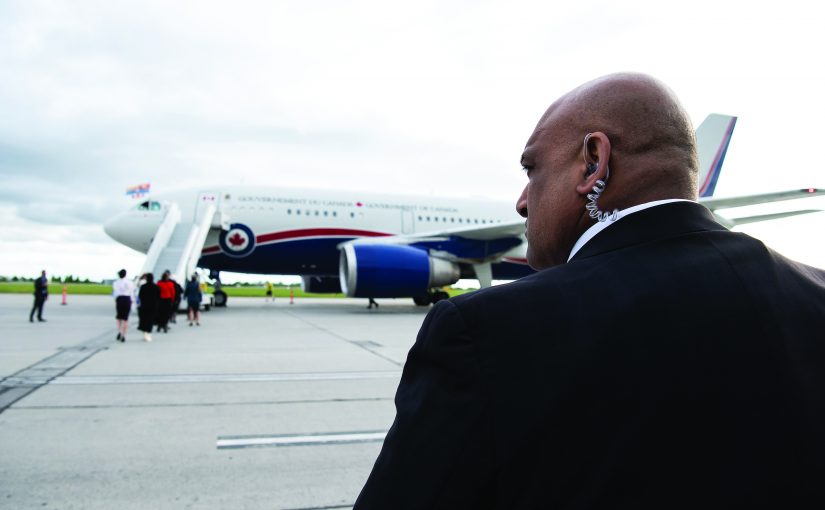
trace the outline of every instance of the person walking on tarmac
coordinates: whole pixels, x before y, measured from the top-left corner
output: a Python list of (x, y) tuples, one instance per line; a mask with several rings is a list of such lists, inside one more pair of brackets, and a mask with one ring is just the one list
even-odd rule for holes
[(139, 322), (138, 329), (143, 332), (144, 341), (148, 342), (152, 342), (151, 332), (156, 319), (160, 296), (158, 287), (154, 282), (154, 277), (150, 272), (142, 276), (145, 281), (140, 287), (138, 295), (139, 310), (138, 308)]
[(48, 282), (45, 270), (41, 271), (41, 276), (34, 281), (34, 302), (30, 314), (30, 322), (34, 322), (34, 316), (36, 310), (37, 316), (39, 322), (47, 322), (42, 316), (43, 307), (48, 295)]
[(201, 291), (197, 275), (193, 275), (190, 280), (186, 285), (184, 292), (185, 297), (187, 301), (188, 315), (189, 326), (193, 326), (193, 320), (198, 327), (199, 325), (199, 309), (202, 298)]
[(177, 312), (180, 308), (180, 304), (183, 298), (183, 294), (184, 290), (178, 282), (170, 274), (170, 280), (173, 284), (175, 293), (173, 300), (172, 307), (170, 311), (170, 316), (169, 320), (172, 324), (176, 324), (176, 318)]
[(161, 279), (157, 284), (159, 291), (159, 301), (157, 313), (157, 331), (168, 332), (168, 324), (173, 308), (175, 293), (175, 287), (173, 282), (170, 278), (170, 272), (167, 270), (162, 273)]
[(265, 297), (266, 295), (265, 302), (271, 301), (270, 300), (274, 301), (273, 292), (273, 286), (271, 282), (267, 281), (265, 287), (266, 290), (265, 295)]
[(117, 335), (116, 339), (121, 342), (125, 342), (126, 336), (128, 329), (128, 321), (135, 289), (133, 283), (125, 277), (127, 273), (125, 269), (121, 269), (118, 273), (119, 279), (113, 283), (113, 294), (116, 304), (116, 313)]

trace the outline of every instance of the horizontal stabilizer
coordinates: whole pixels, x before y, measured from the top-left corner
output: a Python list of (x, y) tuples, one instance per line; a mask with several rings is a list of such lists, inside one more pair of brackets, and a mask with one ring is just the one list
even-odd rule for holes
[(761, 215), (749, 216), (740, 218), (726, 219), (734, 225), (739, 225), (764, 221), (772, 220), (799, 215), (820, 212), (823, 210), (811, 209), (803, 210), (789, 211), (777, 213)]
[(718, 209), (747, 206), (780, 201), (808, 198), (825, 195), (825, 189), (806, 188), (803, 189), (761, 194), (726, 198), (700, 198), (698, 202), (705, 206), (712, 211)]

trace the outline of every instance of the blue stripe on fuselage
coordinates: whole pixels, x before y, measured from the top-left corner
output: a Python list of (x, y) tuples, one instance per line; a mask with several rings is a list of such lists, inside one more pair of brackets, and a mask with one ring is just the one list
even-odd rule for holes
[[(340, 253), (336, 246), (353, 238), (313, 238), (259, 245), (246, 257), (229, 257), (221, 252), (202, 255), (198, 263), (199, 267), (217, 271), (225, 271), (256, 274), (310, 275), (323, 276), (337, 276), (339, 271), (339, 261)], [(504, 262), (493, 264), (493, 279), (510, 280), (520, 278), (534, 272), (527, 265), (515, 263)]]

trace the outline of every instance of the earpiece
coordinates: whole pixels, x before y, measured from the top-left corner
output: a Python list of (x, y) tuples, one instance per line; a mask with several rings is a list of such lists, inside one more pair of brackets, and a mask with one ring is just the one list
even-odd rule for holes
[(588, 177), (594, 173), (598, 170), (598, 163), (587, 163), (588, 157), (588, 144), (592, 133), (589, 133), (585, 136), (583, 146), (583, 150), (582, 154), (586, 164), (586, 170), (585, 177)]

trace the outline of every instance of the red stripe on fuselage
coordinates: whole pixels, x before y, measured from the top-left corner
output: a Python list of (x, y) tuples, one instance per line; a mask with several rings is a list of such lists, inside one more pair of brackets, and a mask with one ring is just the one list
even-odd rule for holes
[(389, 236), (393, 234), (370, 231), (353, 229), (329, 228), (316, 228), (312, 229), (300, 229), (271, 233), (258, 235), (256, 238), (256, 243), (263, 243), (275, 241), (279, 241), (297, 238), (314, 237), (335, 237), (339, 236), (354, 237), (372, 237)]
[[(332, 228), (314, 228), (312, 229), (300, 229), (269, 233), (256, 236), (256, 244), (260, 244), (283, 241), (302, 238), (333, 237), (375, 237), (390, 236), (394, 234), (371, 231), (354, 229)], [(219, 246), (215, 245), (203, 249), (201, 254), (208, 254), (217, 253), (221, 251)]]

